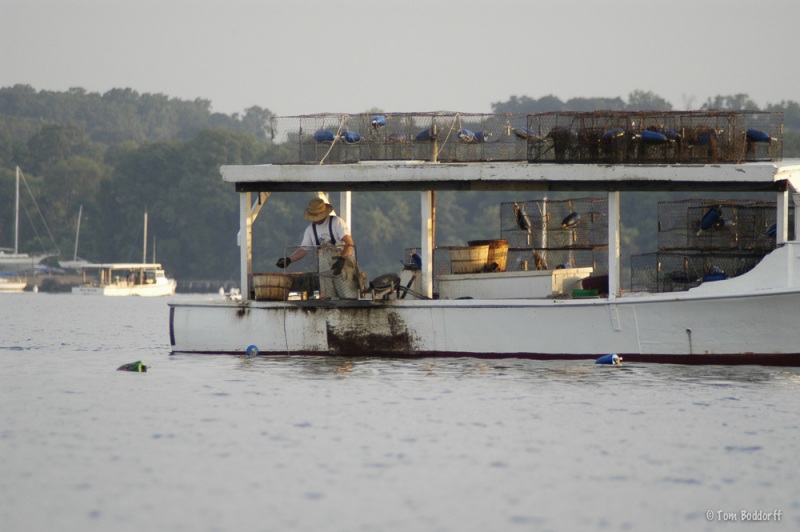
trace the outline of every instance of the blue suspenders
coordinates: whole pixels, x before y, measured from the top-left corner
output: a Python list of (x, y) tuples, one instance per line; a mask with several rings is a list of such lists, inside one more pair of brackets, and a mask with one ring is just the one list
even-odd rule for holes
[[(332, 223), (333, 217), (329, 215), (328, 221), (328, 225), (329, 233), (331, 240), (331, 245), (336, 245), (336, 240), (334, 234), (332, 230)], [(317, 247), (320, 243), (316, 228), (316, 224), (312, 222), (312, 228)]]

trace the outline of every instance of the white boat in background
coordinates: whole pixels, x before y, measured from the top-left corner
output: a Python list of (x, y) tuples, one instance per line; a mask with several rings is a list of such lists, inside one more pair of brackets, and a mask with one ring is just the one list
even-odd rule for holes
[(83, 283), (72, 288), (72, 293), (82, 295), (123, 296), (139, 296), (150, 297), (175, 295), (177, 285), (176, 280), (167, 277), (165, 271), (159, 263), (155, 263), (155, 248), (153, 252), (153, 262), (147, 263), (147, 211), (144, 216), (143, 263), (124, 263), (84, 264), (80, 266), (83, 276)]
[[(245, 354), (252, 345), (262, 354), (374, 356), (428, 356), (560, 359), (598, 358), (614, 352), (625, 360), (675, 363), (770, 364), (800, 365), (800, 241), (800, 216), (794, 216), (794, 240), (790, 240), (789, 207), (800, 213), (800, 161), (636, 164), (587, 164), (517, 161), (437, 162), (435, 156), (432, 161), (370, 161), (336, 164), (275, 164), (221, 167), (222, 180), (235, 186), (240, 198), (240, 251), (242, 300), (170, 301), (170, 342), (174, 353)], [(353, 300), (308, 299), (260, 300), (255, 297), (252, 254), (253, 223), (272, 192), (315, 192), (320, 190), (341, 192), (340, 213), (350, 213), (350, 191), (420, 191), (421, 223), (417, 249), (421, 258), (412, 290), (403, 297), (396, 284), (381, 295), (374, 289)], [(575, 282), (584, 280), (586, 271), (565, 272), (556, 283), (556, 270), (439, 275), (433, 268), (435, 195), (436, 190), (586, 191), (600, 195), (607, 201), (607, 291), (593, 297), (576, 297)], [(750, 270), (731, 278), (711, 277), (692, 289), (673, 292), (623, 292), (620, 279), (620, 194), (642, 191), (769, 192), (774, 194), (774, 247)], [(438, 300), (433, 290), (435, 273), (439, 288)], [(692, 235), (698, 228), (685, 221)]]
[(23, 292), (27, 285), (27, 279), (23, 278), (16, 272), (0, 272), (0, 293)]
[[(16, 172), (15, 216), (14, 223), (15, 238), (13, 248), (0, 248), (0, 270), (15, 272), (33, 272), (36, 265), (42, 260), (48, 257), (58, 255), (58, 252), (50, 253), (31, 254), (19, 252), (19, 226), (20, 204), (20, 180), (25, 178), (18, 166)], [(49, 227), (47, 230), (49, 235)]]
[(167, 277), (160, 264), (156, 263), (115, 263), (111, 264), (89, 264), (82, 267), (84, 279), (82, 284), (72, 288), (72, 293), (82, 295), (123, 296), (169, 296), (175, 294), (177, 284), (175, 280)]
[(42, 260), (50, 255), (45, 254), (41, 255), (31, 255), (24, 253), (19, 253), (11, 248), (0, 248), (0, 268), (10, 271), (17, 272), (27, 272), (34, 271), (35, 266)]

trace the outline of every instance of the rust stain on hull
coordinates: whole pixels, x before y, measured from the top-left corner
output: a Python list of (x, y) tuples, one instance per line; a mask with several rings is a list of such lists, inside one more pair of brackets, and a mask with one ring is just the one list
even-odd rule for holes
[(329, 354), (340, 355), (344, 354), (373, 356), (378, 355), (400, 355), (416, 352), (415, 339), (409, 328), (396, 312), (388, 311), (384, 308), (367, 308), (356, 310), (350, 309), (346, 312), (337, 313), (326, 321), (326, 331)]

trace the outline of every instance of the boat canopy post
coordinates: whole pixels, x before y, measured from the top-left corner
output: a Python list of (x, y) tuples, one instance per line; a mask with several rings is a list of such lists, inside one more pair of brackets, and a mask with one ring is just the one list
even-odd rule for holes
[(620, 207), (619, 203), (620, 199), (620, 195), (619, 191), (608, 191), (608, 198), (608, 297), (611, 302), (620, 295), (620, 232), (619, 221)]
[(783, 190), (777, 193), (777, 197), (776, 244), (780, 245), (784, 243), (788, 240), (788, 217), (789, 195), (788, 186)]
[(238, 243), (240, 247), (240, 283), (242, 294), (245, 299), (249, 299), (250, 290), (249, 281), (252, 271), (252, 232), (251, 209), (251, 192), (242, 192), (240, 195), (240, 227)]
[(238, 236), (238, 244), (240, 247), (240, 286), (244, 297), (248, 299), (250, 291), (249, 281), (252, 273), (252, 227), (266, 201), (270, 195), (270, 192), (258, 192), (255, 203), (251, 203), (252, 193), (248, 192), (240, 192), (240, 228)]
[(792, 197), (794, 205), (794, 239), (796, 240), (800, 239), (800, 193), (793, 193)]
[(433, 242), (434, 238), (433, 229), (433, 218), (434, 198), (433, 191), (421, 191), (421, 240), (420, 247), (422, 267), (422, 290), (424, 295), (430, 298), (433, 298)]
[(350, 230), (352, 235), (354, 231), (352, 223), (351, 200), (352, 195), (351, 191), (340, 191), (340, 210), (339, 215), (345, 222)]

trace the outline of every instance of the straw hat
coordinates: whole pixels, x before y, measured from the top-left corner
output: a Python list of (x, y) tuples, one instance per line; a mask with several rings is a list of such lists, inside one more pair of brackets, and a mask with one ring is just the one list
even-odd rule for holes
[(323, 220), (333, 211), (333, 206), (318, 197), (309, 201), (308, 207), (304, 212), (304, 218), (309, 221), (316, 222)]

